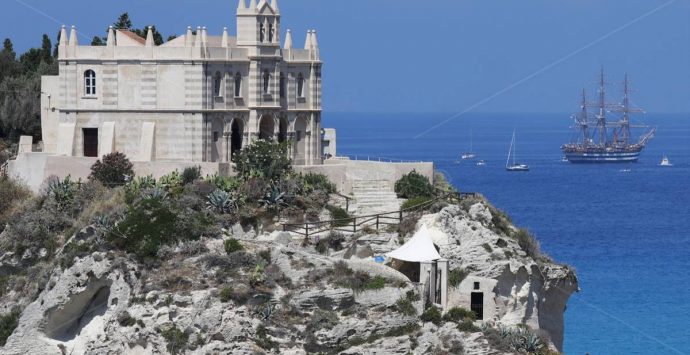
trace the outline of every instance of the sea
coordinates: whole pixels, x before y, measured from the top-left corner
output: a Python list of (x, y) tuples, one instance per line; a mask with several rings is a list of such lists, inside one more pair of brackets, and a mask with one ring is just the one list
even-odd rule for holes
[[(565, 315), (564, 354), (690, 354), (690, 115), (646, 115), (644, 123), (657, 128), (656, 135), (643, 152), (639, 162), (630, 164), (580, 165), (563, 162), (560, 146), (573, 138), (571, 114), (490, 114), (470, 113), (457, 117), (441, 114), (324, 113), (323, 126), (337, 129), (337, 154), (351, 158), (388, 161), (433, 161), (437, 169), (460, 191), (482, 193), (496, 206), (509, 214), (515, 224), (529, 229), (540, 241), (542, 250), (559, 262), (576, 268), (581, 290), (570, 297)], [(505, 172), (505, 165), (513, 130), (516, 134), (516, 162), (528, 164), (532, 170), (525, 173)], [(461, 160), (459, 155), (469, 150), (471, 145), (478, 158), (485, 161), (485, 166)], [(659, 163), (665, 154), (674, 167), (660, 167)]]

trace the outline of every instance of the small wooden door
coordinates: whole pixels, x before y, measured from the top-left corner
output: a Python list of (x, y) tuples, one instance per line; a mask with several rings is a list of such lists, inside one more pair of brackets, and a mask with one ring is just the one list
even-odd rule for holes
[(83, 128), (83, 155), (86, 157), (98, 157), (98, 128)]
[(472, 292), (471, 295), (471, 311), (473, 311), (476, 315), (476, 319), (479, 320), (483, 320), (483, 293), (479, 292)]

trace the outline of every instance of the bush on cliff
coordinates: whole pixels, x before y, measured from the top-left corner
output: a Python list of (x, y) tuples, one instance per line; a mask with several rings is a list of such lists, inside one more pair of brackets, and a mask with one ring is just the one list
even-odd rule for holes
[(291, 160), (288, 156), (288, 147), (287, 142), (281, 143), (276, 143), (263, 140), (258, 140), (234, 155), (232, 159), (236, 166), (236, 170), (239, 176), (243, 177), (256, 176), (260, 176), (272, 181), (276, 181), (286, 173), (292, 170), (291, 164)]
[(0, 346), (5, 346), (6, 342), (9, 337), (13, 332), (17, 326), (21, 313), (18, 309), (13, 309), (10, 313), (2, 316), (0, 316)]
[(9, 223), (10, 216), (17, 208), (20, 202), (30, 197), (31, 193), (28, 188), (17, 181), (6, 177), (0, 177), (0, 234), (4, 229), (8, 221)]
[(91, 174), (89, 178), (99, 181), (104, 185), (110, 187), (121, 186), (134, 177), (133, 166), (125, 154), (119, 152), (115, 152), (103, 156), (102, 159), (97, 161), (91, 168)]
[(534, 259), (538, 259), (541, 257), (540, 244), (536, 239), (530, 232), (525, 229), (519, 229), (515, 236), (519, 245), (528, 256)]
[(414, 170), (409, 173), (401, 177), (395, 184), (395, 191), (399, 198), (406, 198), (406, 199), (418, 197), (430, 197), (434, 196), (434, 188), (427, 177), (423, 176)]

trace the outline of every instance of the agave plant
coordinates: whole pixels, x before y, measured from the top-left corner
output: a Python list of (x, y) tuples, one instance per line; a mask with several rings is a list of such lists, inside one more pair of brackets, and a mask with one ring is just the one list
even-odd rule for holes
[(266, 206), (268, 209), (277, 210), (281, 208), (287, 206), (287, 204), (285, 201), (285, 193), (281, 191), (279, 187), (274, 185), (269, 189), (264, 198), (259, 201), (262, 205)]
[(148, 189), (142, 194), (142, 198), (145, 199), (155, 199), (162, 200), (167, 198), (168, 197), (168, 193), (161, 188), (157, 187), (153, 187), (153, 188)]
[(72, 181), (70, 176), (68, 175), (63, 181), (58, 178), (50, 179), (47, 184), (46, 195), (52, 197), (57, 203), (60, 208), (64, 207), (71, 203), (74, 199), (79, 183)]
[(207, 196), (207, 207), (219, 213), (229, 213), (233, 208), (233, 202), (230, 194), (222, 189), (217, 189)]

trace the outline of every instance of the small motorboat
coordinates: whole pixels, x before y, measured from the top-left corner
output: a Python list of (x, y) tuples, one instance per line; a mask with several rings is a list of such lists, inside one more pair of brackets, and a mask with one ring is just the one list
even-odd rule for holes
[(623, 173), (627, 173), (631, 172), (631, 169), (630, 168), (624, 168), (626, 169), (622, 169), (619, 171)]
[(663, 157), (659, 165), (661, 166), (670, 167), (674, 165), (670, 162), (670, 161), (667, 156), (663, 156)]
[(461, 159), (466, 160), (473, 159), (477, 156), (473, 153), (465, 153), (461, 155)]
[(484, 160), (480, 160), (475, 164), (478, 166), (485, 166), (486, 164)]

